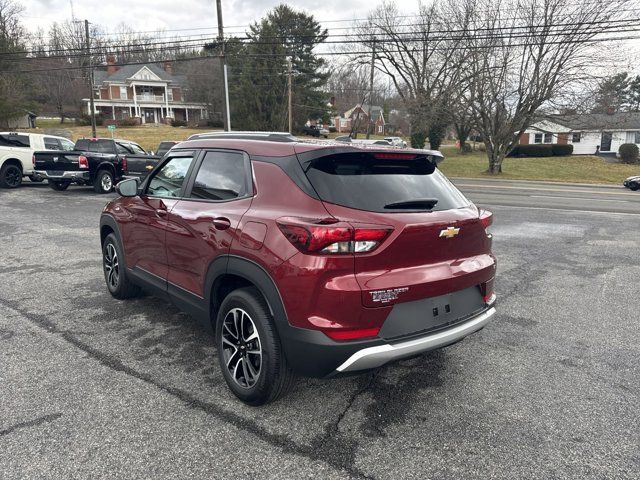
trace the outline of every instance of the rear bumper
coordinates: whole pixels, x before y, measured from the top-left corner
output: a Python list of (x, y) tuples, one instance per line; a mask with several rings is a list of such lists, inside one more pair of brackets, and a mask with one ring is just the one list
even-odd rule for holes
[(35, 170), (34, 173), (45, 179), (49, 180), (58, 181), (81, 181), (86, 182), (90, 180), (90, 173), (87, 171), (58, 171), (54, 173), (49, 173), (52, 171), (40, 170)]
[(358, 351), (335, 369), (339, 372), (347, 372), (370, 369), (379, 367), (389, 362), (409, 357), (455, 343), (472, 333), (481, 329), (489, 322), (497, 311), (492, 307), (487, 310), (461, 324), (454, 327), (415, 339), (402, 342), (392, 343), (366, 348)]
[(332, 340), (320, 331), (289, 326), (278, 329), (282, 341), (286, 356), (291, 368), (301, 375), (316, 377), (329, 377), (341, 374), (376, 368), (393, 361), (413, 356), (450, 345), (483, 328), (496, 313), (494, 295), (483, 310), (451, 326), (426, 333), (420, 336), (390, 341), (379, 338), (341, 342)]

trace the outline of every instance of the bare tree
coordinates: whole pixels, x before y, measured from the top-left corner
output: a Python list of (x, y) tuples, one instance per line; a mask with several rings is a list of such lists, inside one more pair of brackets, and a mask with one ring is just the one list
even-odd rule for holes
[(477, 129), (484, 139), (489, 163), (488, 174), (501, 173), (504, 158), (517, 143), (523, 132), (532, 124), (543, 109), (586, 77), (599, 60), (595, 46), (600, 34), (612, 20), (620, 19), (625, 1), (595, 0), (580, 3), (573, 0), (470, 0), (459, 7), (458, 17), (466, 22), (471, 17), (471, 27), (458, 28), (464, 33), (466, 48), (470, 55), (468, 65), (471, 75), (466, 87)]

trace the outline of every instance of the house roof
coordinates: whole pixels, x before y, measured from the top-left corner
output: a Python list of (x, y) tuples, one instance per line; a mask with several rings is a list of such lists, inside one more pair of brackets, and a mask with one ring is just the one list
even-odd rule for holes
[(137, 72), (146, 67), (154, 74), (164, 81), (180, 84), (184, 82), (185, 78), (183, 75), (174, 75), (169, 73), (159, 66), (155, 64), (149, 63), (150, 64), (138, 65), (125, 65), (120, 67), (117, 71), (108, 76), (107, 65), (100, 69), (97, 68), (94, 73), (94, 81), (96, 85), (106, 81), (115, 82), (125, 82), (125, 80), (134, 76)]
[[(356, 109), (361, 108), (366, 114), (369, 110), (369, 105), (365, 104), (357, 104), (352, 108), (343, 113), (343, 117), (346, 118), (350, 117), (351, 115)], [(381, 106), (371, 105), (371, 116), (373, 120), (378, 117), (383, 110)]]
[(580, 131), (581, 130), (640, 130), (640, 112), (617, 112), (612, 114), (598, 113), (567, 115), (552, 115), (547, 118), (553, 122), (562, 125), (572, 130)]

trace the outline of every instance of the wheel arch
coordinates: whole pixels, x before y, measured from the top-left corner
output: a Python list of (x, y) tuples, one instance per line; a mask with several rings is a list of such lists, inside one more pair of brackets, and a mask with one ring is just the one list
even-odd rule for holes
[(283, 301), (279, 291), (274, 281), (266, 270), (256, 262), (245, 258), (232, 255), (226, 255), (213, 261), (207, 272), (205, 290), (207, 295), (206, 300), (210, 310), (210, 317), (214, 330), (218, 310), (225, 296), (233, 290), (247, 286), (252, 286), (258, 289), (265, 300), (278, 330), (280, 330), (282, 325), (288, 323)]
[(13, 157), (8, 157), (6, 158), (0, 162), (0, 168), (4, 167), (6, 165), (14, 165), (20, 168), (21, 172), (24, 174), (25, 169), (23, 163), (20, 159)]
[(111, 162), (107, 161), (104, 161), (99, 164), (97, 168), (96, 169), (95, 174), (96, 178), (97, 176), (101, 170), (109, 170), (112, 175), (113, 175), (114, 183), (116, 179), (116, 172), (115, 167)]

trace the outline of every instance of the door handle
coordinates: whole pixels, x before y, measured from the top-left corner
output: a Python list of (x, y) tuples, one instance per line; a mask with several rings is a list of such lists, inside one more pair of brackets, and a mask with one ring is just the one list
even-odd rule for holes
[(155, 212), (157, 217), (161, 218), (165, 218), (167, 216), (168, 212), (167, 210), (163, 209), (156, 209)]
[(230, 220), (228, 218), (224, 217), (218, 217), (213, 219), (213, 223), (214, 227), (218, 230), (225, 230), (229, 228), (230, 228), (231, 224)]

